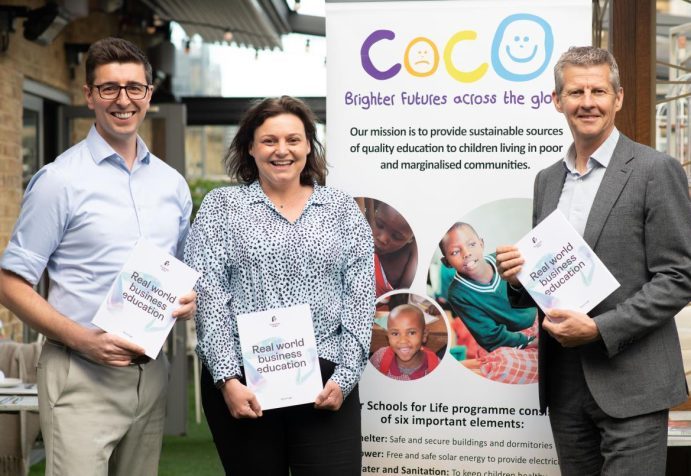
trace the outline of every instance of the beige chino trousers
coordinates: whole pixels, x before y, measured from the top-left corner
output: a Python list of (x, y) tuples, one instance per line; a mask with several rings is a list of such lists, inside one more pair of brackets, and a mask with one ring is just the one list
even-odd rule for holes
[(168, 361), (162, 352), (157, 359), (144, 364), (125, 367), (112, 367), (95, 363), (59, 343), (48, 340), (44, 346), (39, 361), (37, 374), (41, 428), (46, 450), (46, 476), (157, 476), (162, 440), (168, 379)]

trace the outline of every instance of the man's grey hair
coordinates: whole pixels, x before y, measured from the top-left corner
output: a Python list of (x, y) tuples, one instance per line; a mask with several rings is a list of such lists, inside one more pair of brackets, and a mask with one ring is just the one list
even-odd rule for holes
[(562, 92), (564, 84), (563, 77), (563, 70), (568, 66), (575, 66), (586, 67), (604, 65), (608, 65), (610, 70), (610, 84), (616, 94), (620, 89), (620, 82), (618, 65), (613, 55), (605, 49), (592, 46), (585, 46), (581, 47), (571, 47), (562, 55), (554, 66), (555, 90), (559, 96)]

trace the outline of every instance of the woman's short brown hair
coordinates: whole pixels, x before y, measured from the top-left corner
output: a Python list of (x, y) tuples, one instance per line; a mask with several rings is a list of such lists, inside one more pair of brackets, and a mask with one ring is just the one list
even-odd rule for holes
[(315, 181), (319, 184), (324, 184), (327, 173), (327, 165), (323, 147), (316, 136), (316, 117), (309, 107), (302, 101), (296, 98), (288, 96), (282, 96), (278, 98), (266, 98), (255, 103), (246, 113), (239, 125), (239, 129), (236, 134), (223, 161), (228, 175), (239, 182), (248, 184), (258, 179), (259, 173), (254, 158), (248, 154), (254, 139), (254, 132), (269, 118), (283, 114), (292, 114), (299, 118), (303, 124), (307, 140), (311, 149), (307, 157), (305, 166), (300, 176), (300, 183), (304, 185), (312, 185)]

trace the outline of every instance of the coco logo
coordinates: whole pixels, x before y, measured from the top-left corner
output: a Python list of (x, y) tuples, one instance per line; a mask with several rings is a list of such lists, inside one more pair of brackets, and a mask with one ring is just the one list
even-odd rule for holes
[[(509, 81), (518, 82), (528, 81), (541, 75), (546, 68), (552, 55), (554, 44), (554, 38), (551, 27), (543, 18), (531, 14), (521, 13), (508, 16), (502, 21), (494, 34), (490, 54), (493, 69), (501, 77)], [(392, 41), (397, 37), (392, 30), (381, 29), (375, 31), (366, 38), (361, 47), (361, 64), (366, 73), (377, 80), (387, 80), (397, 75), (404, 66), (409, 74), (416, 77), (432, 76), (438, 69), (441, 57), (448, 74), (457, 81), (464, 83), (472, 83), (482, 78), (489, 68), (489, 64), (485, 62), (473, 69), (463, 70), (454, 64), (453, 55), (454, 48), (463, 41), (473, 41), (477, 39), (477, 32), (472, 30), (464, 30), (454, 33), (445, 44), (442, 58), (436, 43), (425, 37), (417, 37), (409, 42), (403, 55), (403, 67), (399, 62), (386, 69), (381, 69), (374, 65), (370, 56), (370, 50), (376, 43), (386, 40)]]

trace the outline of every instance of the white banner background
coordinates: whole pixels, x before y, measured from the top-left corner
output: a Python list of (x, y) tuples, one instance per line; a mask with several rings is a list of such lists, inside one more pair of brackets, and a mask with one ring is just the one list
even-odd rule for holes
[[(495, 245), (514, 242), (530, 228), (530, 201), (535, 173), (561, 158), (572, 139), (564, 121), (551, 104), (554, 62), (569, 46), (590, 44), (591, 8), (590, 0), (460, 1), (441, 2), (327, 3), (328, 110), (327, 143), (331, 168), (328, 183), (355, 196), (381, 199), (399, 211), (413, 228), (418, 251), (418, 267), (410, 292), (426, 296), (428, 273), (440, 239), (453, 223), (460, 220), (472, 223), (484, 241), (486, 254), (494, 251)], [(416, 381), (394, 381), (368, 365), (359, 388), (363, 407), (363, 474), (411, 474), (507, 476), (559, 474), (547, 417), (535, 415), (538, 406), (537, 385), (511, 385), (487, 380), (461, 365), (447, 352), (436, 371)], [(415, 55), (426, 54), (433, 64), (435, 46), (440, 63), (429, 75), (430, 67), (417, 64)], [(397, 72), (388, 79), (375, 79), (362, 65), (370, 60), (375, 70)], [(473, 131), (511, 128), (513, 135), (471, 135)], [(388, 36), (364, 48), (362, 44), (376, 31), (389, 30)], [(440, 147), (440, 152), (407, 152), (399, 146)], [(473, 78), (453, 78), (454, 70), (461, 73), (479, 69)], [(397, 135), (373, 136), (371, 131), (383, 129)], [(441, 163), (462, 165), (458, 168), (433, 168)], [(449, 46), (449, 40), (460, 31), (461, 40)], [(503, 163), (502, 168), (487, 168), (489, 164)]]

